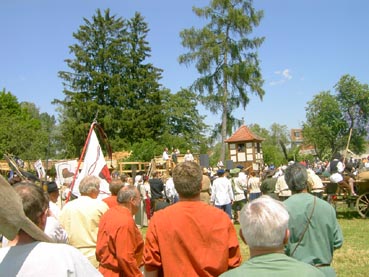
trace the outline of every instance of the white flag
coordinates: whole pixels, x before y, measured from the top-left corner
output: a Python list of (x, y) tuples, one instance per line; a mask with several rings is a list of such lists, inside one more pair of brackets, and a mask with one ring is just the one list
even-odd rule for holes
[(40, 180), (44, 178), (46, 174), (41, 160), (40, 159), (38, 160), (34, 163), (34, 168), (36, 169), (38, 176), (38, 177)]
[(69, 186), (71, 183), (73, 179), (74, 173), (76, 172), (77, 164), (78, 164), (77, 160), (68, 160), (70, 161), (66, 161), (60, 162), (55, 164), (56, 173), (56, 177), (55, 181), (57, 184), (59, 188), (63, 185)]
[(100, 193), (99, 198), (104, 198), (110, 195), (109, 186), (110, 181), (111, 183), (111, 176), (101, 149), (98, 139), (94, 130), (92, 130), (85, 155), (81, 172), (78, 175), (76, 179), (74, 184), (72, 193), (77, 196), (81, 195), (80, 194), (79, 189), (79, 184), (82, 179), (86, 176), (90, 176), (91, 175), (99, 177), (101, 179), (100, 188)]

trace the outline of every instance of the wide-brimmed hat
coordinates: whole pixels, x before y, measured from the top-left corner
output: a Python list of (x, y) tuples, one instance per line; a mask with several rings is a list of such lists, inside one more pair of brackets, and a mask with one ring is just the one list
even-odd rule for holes
[(54, 182), (48, 182), (47, 185), (47, 192), (50, 193), (54, 192), (59, 190), (59, 189), (56, 183)]
[(1, 176), (0, 177), (0, 233), (4, 235), (7, 239), (12, 240), (15, 238), (19, 231), (21, 229), (29, 235), (35, 240), (40, 241), (51, 242), (51, 239), (35, 224), (25, 215), (23, 208), (22, 200), (11, 185)]

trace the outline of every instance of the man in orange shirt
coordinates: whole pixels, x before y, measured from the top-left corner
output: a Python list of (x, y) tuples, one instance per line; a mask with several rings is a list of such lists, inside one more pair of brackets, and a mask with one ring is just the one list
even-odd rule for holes
[(105, 277), (122, 276), (142, 276), (142, 272), (139, 268), (143, 265), (142, 260), (142, 256), (144, 244), (142, 236), (133, 219), (133, 215), (137, 213), (141, 199), (138, 190), (133, 186), (125, 186), (118, 192), (117, 199), (118, 205), (111, 208), (102, 216), (99, 225), (96, 249), (96, 257), (99, 262), (99, 270)]
[(109, 185), (109, 189), (111, 193), (111, 196), (109, 196), (101, 200), (103, 201), (111, 208), (114, 206), (118, 205), (117, 199), (117, 195), (119, 191), (124, 185), (123, 181), (120, 179), (113, 179)]
[(173, 171), (173, 180), (179, 196), (179, 202), (155, 213), (151, 220), (147, 231), (144, 252), (145, 276), (157, 276), (161, 274), (165, 276), (218, 276), (222, 273), (241, 264), (241, 256), (236, 231), (229, 217), (221, 210), (200, 201), (200, 195), (202, 179), (202, 172), (200, 166), (193, 162), (184, 162), (177, 165)]

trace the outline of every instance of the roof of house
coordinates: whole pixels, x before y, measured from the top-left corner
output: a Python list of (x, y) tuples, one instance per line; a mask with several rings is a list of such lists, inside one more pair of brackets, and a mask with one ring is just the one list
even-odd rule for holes
[(236, 130), (234, 134), (229, 138), (224, 141), (228, 143), (235, 142), (256, 141), (262, 142), (264, 139), (254, 134), (246, 125), (242, 125), (238, 130)]

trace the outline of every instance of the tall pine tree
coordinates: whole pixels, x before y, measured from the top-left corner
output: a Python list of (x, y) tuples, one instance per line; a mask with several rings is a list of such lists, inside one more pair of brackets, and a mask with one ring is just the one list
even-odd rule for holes
[(258, 25), (263, 15), (262, 11), (256, 11), (252, 5), (252, 0), (212, 0), (208, 6), (203, 8), (192, 8), (196, 15), (210, 21), (201, 29), (192, 28), (183, 30), (180, 34), (183, 46), (189, 49), (189, 52), (180, 56), (179, 61), (186, 64), (195, 63), (200, 76), (193, 84), (192, 88), (202, 96), (202, 103), (213, 113), (221, 113), (222, 119), (222, 126), (221, 135), (222, 139), (221, 160), (225, 160), (225, 142), (227, 131), (227, 120), (232, 111), (241, 105), (244, 109), (249, 102), (248, 93), (254, 93), (262, 98), (264, 94), (262, 87), (263, 81), (260, 70), (258, 57), (255, 51), (263, 42), (263, 38), (249, 38), (254, 27)]
[(71, 71), (60, 71), (59, 76), (63, 81), (65, 98), (61, 100), (55, 99), (53, 103), (60, 104), (62, 134), (65, 143), (64, 156), (73, 157), (80, 155), (89, 126), (98, 113), (97, 119), (106, 132), (114, 150), (119, 150), (130, 145), (137, 140), (149, 137), (157, 137), (162, 133), (164, 121), (160, 112), (161, 96), (159, 81), (161, 77), (161, 70), (146, 62), (151, 50), (146, 40), (148, 30), (147, 25), (138, 13), (130, 20), (125, 20), (111, 15), (109, 8), (103, 15), (99, 9), (91, 20), (84, 19), (84, 23), (73, 36), (78, 42), (70, 47), (70, 51), (75, 57), (65, 60)]

